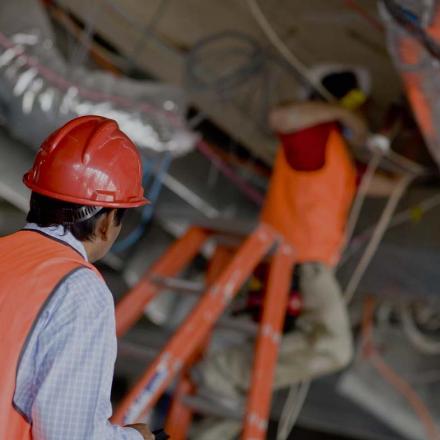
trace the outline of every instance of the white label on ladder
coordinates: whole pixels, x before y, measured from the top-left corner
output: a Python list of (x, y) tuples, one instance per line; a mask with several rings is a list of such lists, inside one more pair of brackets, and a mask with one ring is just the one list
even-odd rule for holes
[(159, 363), (158, 367), (155, 373), (149, 382), (145, 386), (144, 388), (135, 400), (132, 405), (127, 412), (124, 418), (124, 424), (134, 423), (137, 419), (142, 413), (145, 407), (149, 402), (152, 396), (156, 391), (162, 384), (167, 376), (169, 372), (168, 363), (167, 359), (165, 359)]
[(241, 270), (237, 269), (232, 273), (224, 288), (223, 294), (223, 298), (225, 302), (229, 302), (233, 296), (236, 286), (241, 274)]

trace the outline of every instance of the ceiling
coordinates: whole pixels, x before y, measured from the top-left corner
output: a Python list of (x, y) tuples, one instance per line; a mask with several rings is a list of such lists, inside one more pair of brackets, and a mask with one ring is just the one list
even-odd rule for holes
[[(250, 10), (247, 0), (111, 0), (58, 0), (60, 4), (85, 23), (93, 26), (94, 31), (117, 48), (124, 55), (132, 57), (135, 64), (160, 80), (183, 86), (188, 92), (191, 103), (232, 138), (246, 147), (262, 160), (271, 163), (277, 142), (265, 127), (265, 116), (269, 107), (275, 103), (295, 98), (298, 85), (297, 76), (275, 49), (261, 30)], [(303, 1), (281, 0), (259, 0), (259, 6), (278, 35), (296, 57), (308, 67), (323, 62), (359, 64), (368, 68), (372, 76), (371, 124), (379, 126), (388, 105), (401, 94), (401, 84), (389, 58), (375, 0), (350, 1), (344, 0), (311, 0)], [(195, 44), (217, 33), (235, 31), (250, 36), (264, 51), (263, 64), (257, 62), (242, 37), (230, 36), (202, 48), (205, 62), (202, 66), (197, 58), (189, 64), (192, 71), (201, 75), (206, 84), (194, 86), (188, 79), (188, 55)], [(242, 80), (222, 88), (217, 87), (214, 78), (244, 69)], [(250, 74), (245, 69), (254, 62), (253, 70)]]

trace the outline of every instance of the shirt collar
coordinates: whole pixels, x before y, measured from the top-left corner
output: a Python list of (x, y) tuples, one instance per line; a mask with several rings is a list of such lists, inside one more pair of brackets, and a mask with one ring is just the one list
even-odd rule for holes
[(65, 230), (65, 228), (61, 225), (46, 227), (41, 227), (34, 223), (27, 223), (24, 229), (31, 230), (39, 231), (47, 235), (65, 243), (73, 248), (81, 254), (86, 261), (88, 261), (87, 254), (82, 242), (76, 239), (70, 231)]

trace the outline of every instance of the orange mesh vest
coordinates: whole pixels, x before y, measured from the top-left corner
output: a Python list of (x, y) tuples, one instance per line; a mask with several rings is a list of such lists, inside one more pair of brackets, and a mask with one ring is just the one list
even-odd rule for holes
[(8, 236), (0, 238), (0, 440), (25, 440), (32, 439), (31, 426), (13, 405), (13, 398), (15, 390), (17, 370), (21, 353), (24, 351), (28, 335), (30, 335), (32, 328), (44, 306), (60, 282), (69, 274), (81, 267), (87, 267), (98, 273), (92, 265), (86, 262), (82, 256), (69, 246), (34, 231), (28, 231), (24, 230)]
[(355, 169), (349, 154), (344, 140), (336, 129), (332, 129), (328, 138), (326, 148), (326, 157), (324, 166), (318, 170), (312, 171), (296, 171), (287, 162), (283, 148), (279, 149), (268, 191), (261, 215), (261, 220), (275, 228), (279, 232), (294, 246), (297, 254), (297, 262), (323, 262), (331, 266), (337, 265), (341, 247), (343, 243), (347, 215), (349, 211), (355, 191), (356, 178)]

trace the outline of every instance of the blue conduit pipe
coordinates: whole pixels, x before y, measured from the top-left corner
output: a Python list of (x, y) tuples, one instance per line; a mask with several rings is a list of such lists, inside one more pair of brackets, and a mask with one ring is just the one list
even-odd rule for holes
[(154, 209), (156, 203), (162, 187), (163, 179), (171, 164), (172, 156), (170, 152), (167, 152), (157, 158), (143, 158), (143, 183), (144, 187), (148, 187), (148, 183), (152, 178), (153, 180), (146, 197), (152, 202), (142, 208), (141, 220), (137, 227), (125, 237), (117, 241), (112, 247), (112, 251), (116, 253), (122, 252), (134, 245), (142, 236), (148, 223), (153, 215)]

